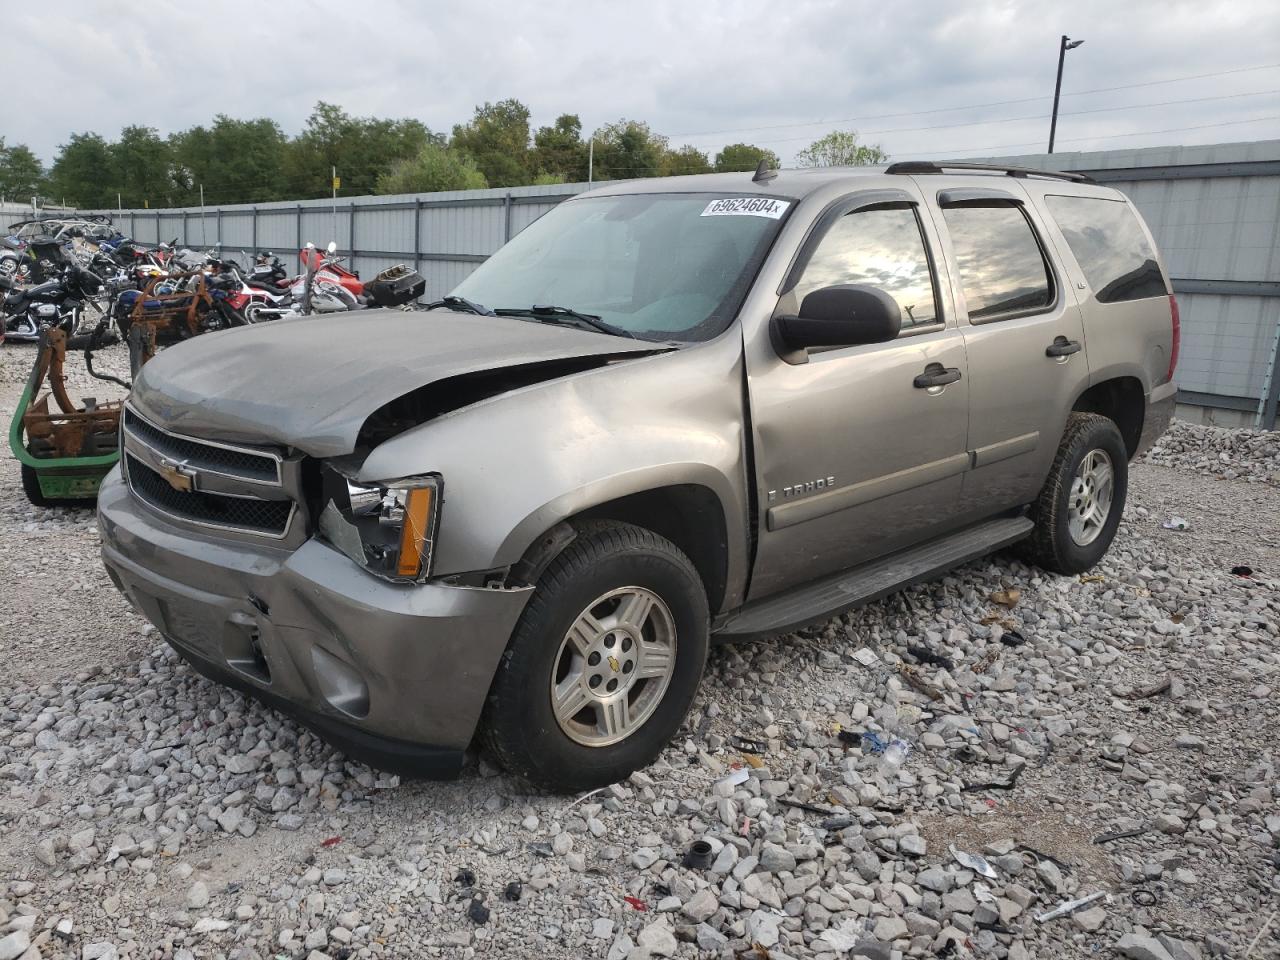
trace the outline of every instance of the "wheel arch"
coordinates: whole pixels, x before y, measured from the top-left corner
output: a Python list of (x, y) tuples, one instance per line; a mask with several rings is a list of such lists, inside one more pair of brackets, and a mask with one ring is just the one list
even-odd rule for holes
[(730, 566), (729, 526), (723, 500), (711, 487), (695, 482), (667, 484), (633, 492), (584, 507), (565, 517), (535, 538), (512, 569), (514, 578), (524, 582), (535, 581), (542, 571), (575, 539), (577, 526), (586, 521), (614, 521), (642, 527), (668, 540), (683, 552), (694, 565), (706, 590), (708, 605), (713, 614), (720, 611), (729, 592)]
[(1140, 380), (1133, 376), (1117, 376), (1091, 385), (1078, 396), (1071, 408), (1073, 412), (1095, 413), (1114, 421), (1122, 436), (1128, 454), (1131, 460), (1138, 452), (1145, 417), (1146, 393)]

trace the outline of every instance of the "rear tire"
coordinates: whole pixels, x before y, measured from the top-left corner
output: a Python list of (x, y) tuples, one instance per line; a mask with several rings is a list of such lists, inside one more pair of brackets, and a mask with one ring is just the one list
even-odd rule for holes
[(55, 505), (55, 502), (48, 499), (44, 496), (41, 490), (36, 470), (23, 462), (20, 466), (22, 487), (27, 499), (34, 505), (43, 507)]
[(1097, 564), (1110, 546), (1123, 513), (1127, 490), (1128, 454), (1120, 431), (1112, 420), (1097, 414), (1072, 412), (1050, 472), (1030, 514), (1036, 525), (1030, 538), (1022, 544), (1022, 552), (1031, 562), (1052, 572), (1067, 575), (1082, 573)]
[(578, 536), (544, 571), (515, 629), (494, 678), (482, 721), (482, 740), (503, 768), (531, 783), (556, 792), (577, 792), (617, 782), (652, 761), (678, 730), (696, 693), (707, 655), (709, 631), (708, 603), (702, 581), (689, 559), (670, 542), (645, 529), (622, 523), (583, 524)]
[(29, 501), (35, 506), (77, 509), (94, 509), (96, 502), (96, 498), (48, 498), (43, 495), (36, 470), (23, 462), (20, 466), (21, 482), (24, 493)]

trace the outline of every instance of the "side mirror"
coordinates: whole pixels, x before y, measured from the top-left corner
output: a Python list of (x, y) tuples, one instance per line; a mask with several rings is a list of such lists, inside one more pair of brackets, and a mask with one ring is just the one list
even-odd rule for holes
[(810, 293), (802, 301), (798, 315), (781, 315), (774, 318), (772, 329), (775, 344), (787, 362), (803, 362), (805, 350), (812, 347), (840, 347), (892, 341), (901, 331), (901, 311), (896, 301), (886, 292), (876, 287), (849, 284), (821, 288)]
[(330, 241), (328, 244), (326, 249), (329, 255), (335, 254), (337, 250), (336, 242)]

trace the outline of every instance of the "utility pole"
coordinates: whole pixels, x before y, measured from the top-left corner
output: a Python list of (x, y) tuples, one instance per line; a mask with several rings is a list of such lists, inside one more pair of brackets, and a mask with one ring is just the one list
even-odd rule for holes
[(593, 182), (593, 164), (594, 144), (594, 140), (592, 137), (589, 142), (589, 157), (588, 180), (589, 187)]
[(336, 223), (337, 219), (336, 208), (336, 190), (338, 189), (339, 181), (336, 172), (336, 164), (331, 169), (332, 210), (331, 232), (332, 236), (331, 239), (336, 243), (337, 235), (337, 228)]
[(206, 220), (203, 184), (199, 184), (201, 215), (201, 247), (207, 247), (206, 230)]
[(1051, 121), (1051, 126), (1047, 154), (1053, 154), (1054, 147), (1065, 54), (1067, 50), (1073, 49), (1083, 44), (1083, 40), (1071, 40), (1066, 34), (1061, 37)]

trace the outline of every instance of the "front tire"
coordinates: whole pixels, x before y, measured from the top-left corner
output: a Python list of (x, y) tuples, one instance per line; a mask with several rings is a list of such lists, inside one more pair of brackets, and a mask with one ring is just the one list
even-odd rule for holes
[(1031, 513), (1036, 526), (1023, 548), (1029, 559), (1039, 566), (1058, 574), (1073, 575), (1087, 571), (1099, 562), (1111, 544), (1122, 515), (1127, 492), (1128, 455), (1123, 438), (1114, 421), (1097, 414), (1073, 412), (1070, 416), (1053, 465)]
[(709, 629), (708, 603), (702, 581), (689, 559), (670, 542), (645, 529), (626, 523), (583, 524), (576, 539), (543, 572), (499, 665), (482, 720), (482, 736), (491, 753), (505, 769), (531, 783), (558, 792), (577, 792), (617, 782), (653, 760), (680, 727), (696, 692), (707, 656)]

